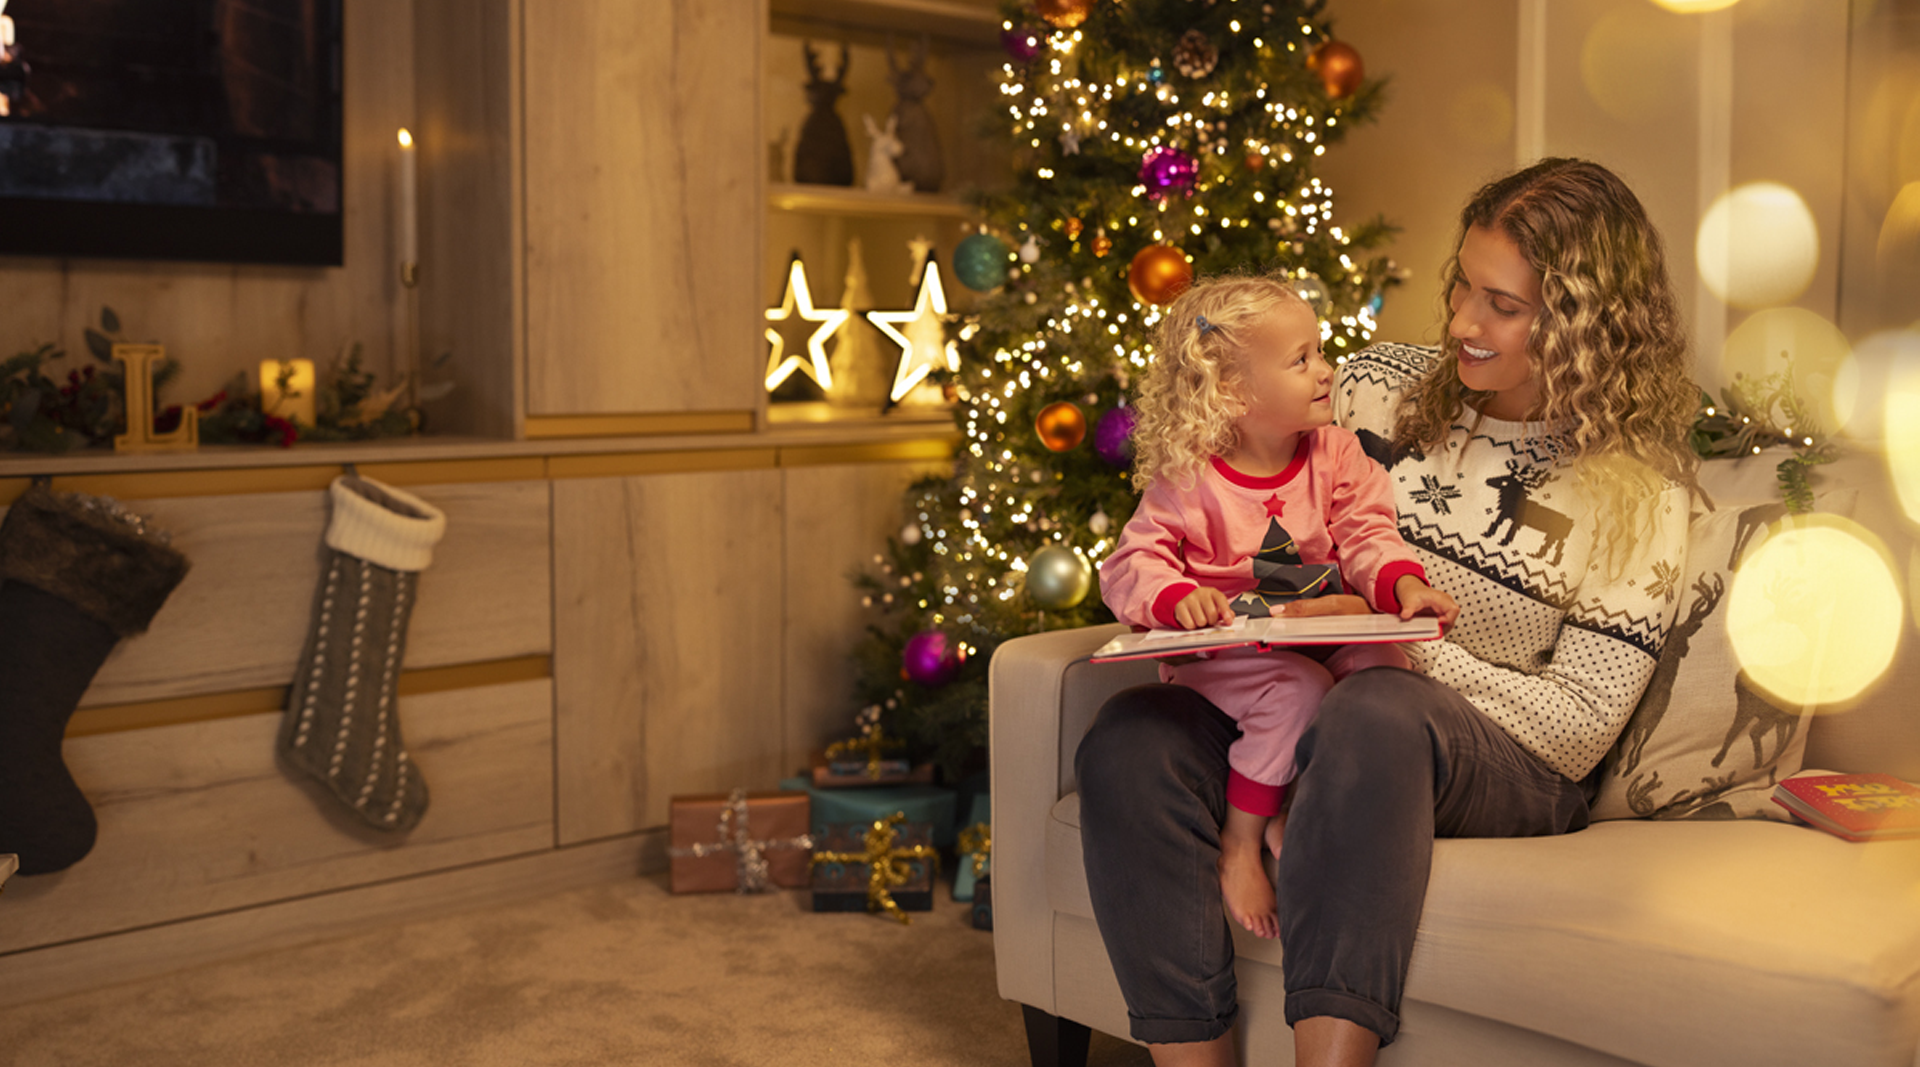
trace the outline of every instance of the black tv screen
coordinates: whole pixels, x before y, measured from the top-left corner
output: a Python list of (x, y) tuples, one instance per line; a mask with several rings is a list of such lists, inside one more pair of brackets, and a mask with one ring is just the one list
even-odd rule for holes
[(0, 0), (0, 254), (334, 265), (342, 264), (342, 0)]

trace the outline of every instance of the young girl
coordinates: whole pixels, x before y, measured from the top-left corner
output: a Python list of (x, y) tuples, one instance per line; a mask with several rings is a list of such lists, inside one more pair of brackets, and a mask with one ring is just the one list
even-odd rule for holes
[[(1398, 535), (1392, 493), (1384, 470), (1366, 455), (1354, 435), (1333, 426), (1332, 371), (1321, 351), (1320, 327), (1308, 304), (1281, 280), (1224, 277), (1198, 283), (1171, 304), (1159, 332), (1154, 363), (1139, 397), (1135, 481), (1145, 495), (1101, 571), (1102, 598), (1120, 620), (1137, 625), (1189, 629), (1230, 623), (1235, 616), (1304, 615), (1371, 607), (1406, 618), (1429, 612), (1449, 626), (1459, 613), (1453, 599), (1426, 584), (1424, 570)], [(1238, 722), (1243, 737), (1231, 746), (1219, 872), (1224, 903), (1235, 920), (1257, 936), (1274, 939), (1279, 932), (1274, 893), (1261, 862), (1262, 843), (1280, 853), (1284, 788), (1294, 774), (1294, 747), (1334, 682), (1367, 667), (1408, 665), (1396, 644), (1369, 644), (1268, 652), (1236, 650), (1210, 658), (1162, 665), (1162, 680), (1196, 689)]]

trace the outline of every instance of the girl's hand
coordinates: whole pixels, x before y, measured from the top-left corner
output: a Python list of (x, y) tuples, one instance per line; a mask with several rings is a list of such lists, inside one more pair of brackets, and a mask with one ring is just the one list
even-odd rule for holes
[(1234, 617), (1229, 600), (1220, 590), (1205, 586), (1200, 586), (1177, 602), (1175, 609), (1176, 618), (1181, 628), (1191, 630), (1210, 626), (1231, 624)]
[(1401, 606), (1399, 618), (1409, 619), (1419, 614), (1430, 614), (1438, 617), (1443, 632), (1451, 627), (1458, 617), (1459, 607), (1449, 595), (1433, 588), (1413, 575), (1403, 575), (1395, 584), (1394, 593)]
[(1273, 610), (1272, 614), (1290, 617), (1308, 617), (1328, 615), (1371, 614), (1372, 610), (1365, 600), (1359, 596), (1346, 594), (1337, 594), (1289, 602)]

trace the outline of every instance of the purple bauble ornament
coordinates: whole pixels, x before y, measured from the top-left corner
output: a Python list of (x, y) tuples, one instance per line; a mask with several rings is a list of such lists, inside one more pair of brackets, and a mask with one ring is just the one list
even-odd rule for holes
[(1145, 188), (1148, 199), (1157, 200), (1176, 192), (1190, 194), (1197, 177), (1197, 163), (1193, 156), (1180, 149), (1162, 145), (1150, 149), (1143, 158), (1139, 173), (1139, 181)]
[(1097, 455), (1108, 464), (1118, 468), (1126, 468), (1132, 464), (1131, 436), (1137, 421), (1136, 411), (1131, 406), (1117, 405), (1101, 415), (1096, 423), (1093, 434), (1093, 446)]
[(961, 661), (957, 650), (946, 634), (938, 631), (923, 631), (909, 639), (903, 651), (902, 662), (908, 678), (925, 688), (938, 688), (948, 683), (958, 671)]
[(1020, 63), (1028, 63), (1042, 51), (1042, 37), (1040, 32), (1027, 27), (1016, 27), (1011, 29), (1003, 29), (1000, 34), (1000, 42), (1003, 48), (1011, 58)]

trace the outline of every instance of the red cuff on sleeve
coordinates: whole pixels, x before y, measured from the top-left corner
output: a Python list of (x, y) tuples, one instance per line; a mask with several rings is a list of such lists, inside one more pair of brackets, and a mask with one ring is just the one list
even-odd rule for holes
[(1155, 597), (1150, 610), (1153, 618), (1165, 628), (1180, 628), (1175, 609), (1179, 601), (1198, 588), (1197, 583), (1185, 582), (1175, 584), (1168, 587)]
[(1235, 770), (1230, 769), (1226, 787), (1226, 800), (1232, 807), (1256, 816), (1271, 817), (1279, 814), (1286, 791), (1286, 785), (1268, 785), (1255, 782)]
[(1423, 567), (1419, 563), (1409, 560), (1400, 560), (1387, 564), (1377, 576), (1373, 600), (1375, 609), (1382, 613), (1398, 615), (1401, 607), (1393, 591), (1398, 578), (1411, 574), (1426, 583), (1427, 577)]

